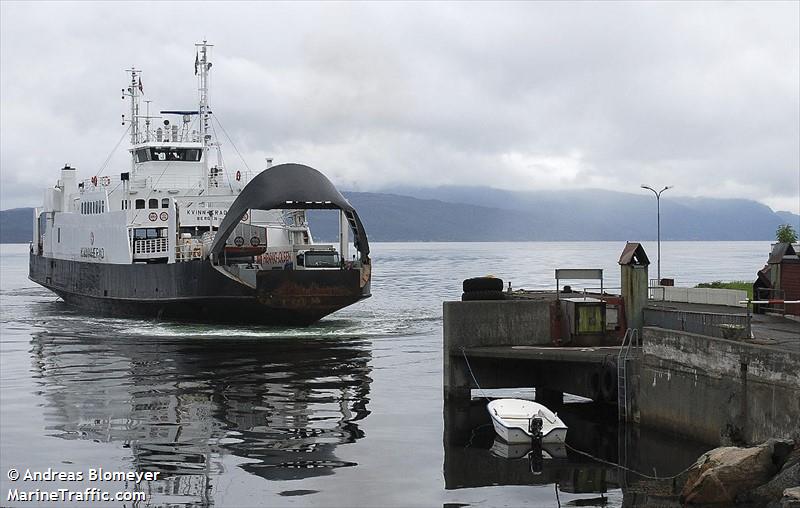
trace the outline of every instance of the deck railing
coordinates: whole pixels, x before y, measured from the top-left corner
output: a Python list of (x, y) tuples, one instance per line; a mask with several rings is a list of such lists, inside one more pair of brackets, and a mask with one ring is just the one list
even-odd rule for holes
[(145, 239), (134, 239), (134, 259), (164, 257), (168, 255), (168, 239), (164, 237), (159, 238)]

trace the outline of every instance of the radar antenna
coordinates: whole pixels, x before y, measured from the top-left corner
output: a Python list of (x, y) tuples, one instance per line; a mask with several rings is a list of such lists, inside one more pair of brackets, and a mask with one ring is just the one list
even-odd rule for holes
[[(132, 66), (131, 68), (126, 70), (131, 76), (130, 84), (126, 89), (122, 89), (122, 98), (131, 97), (131, 117), (127, 120), (130, 124), (131, 138), (131, 145), (138, 144), (140, 135), (139, 128), (139, 100), (143, 91), (141, 79), (141, 71)], [(123, 114), (123, 125), (126, 120)]]
[(205, 40), (201, 43), (194, 44), (197, 49), (195, 63), (195, 73), (198, 77), (199, 108), (201, 135), (203, 144), (208, 146), (211, 136), (209, 133), (209, 122), (211, 113), (209, 109), (209, 80), (208, 82), (209, 71), (212, 65), (209, 59), (210, 48), (214, 47)]

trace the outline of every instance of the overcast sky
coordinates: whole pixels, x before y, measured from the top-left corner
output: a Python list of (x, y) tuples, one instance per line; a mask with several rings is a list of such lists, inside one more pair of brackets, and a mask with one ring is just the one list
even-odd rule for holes
[[(43, 185), (53, 185), (64, 162), (77, 167), (84, 178), (97, 172), (125, 131), (119, 117), (128, 110), (119, 93), (131, 64), (142, 69), (145, 98), (153, 100), (153, 109), (191, 108), (197, 103), (193, 44), (205, 38), (214, 44), (211, 107), (250, 168), (264, 167), (264, 157), (316, 166), (343, 189), (376, 190), (397, 185), (484, 185), (507, 189), (546, 189), (601, 188), (640, 193), (639, 184), (674, 185), (673, 194), (756, 199), (778, 210), (800, 211), (800, 2), (793, 2), (457, 3), (238, 3), (4, 2), (0, 2), (0, 95), (0, 208), (40, 205)], [(108, 175), (127, 169), (127, 138), (113, 156)], [(224, 161), (231, 172), (245, 165), (223, 135)]]

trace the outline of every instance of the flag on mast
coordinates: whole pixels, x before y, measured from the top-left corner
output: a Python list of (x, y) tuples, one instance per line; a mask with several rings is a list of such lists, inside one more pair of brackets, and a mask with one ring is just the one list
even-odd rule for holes
[(141, 78), (139, 75), (138, 82), (138, 88), (141, 93), (143, 93), (143, 87)]
[(199, 60), (199, 56), (196, 52), (196, 57), (195, 62), (194, 73), (196, 76), (198, 72)]

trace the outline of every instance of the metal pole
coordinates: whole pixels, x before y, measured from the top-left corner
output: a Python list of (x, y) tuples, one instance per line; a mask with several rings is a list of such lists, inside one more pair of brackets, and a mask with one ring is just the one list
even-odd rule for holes
[(657, 271), (658, 285), (662, 284), (661, 283), (660, 270), (660, 193), (656, 193), (657, 203)]
[(673, 187), (671, 186), (665, 186), (662, 190), (658, 191), (646, 185), (643, 184), (639, 187), (649, 190), (653, 192), (657, 200), (657, 271), (658, 285), (662, 284), (661, 283), (660, 268), (660, 195), (665, 191)]

